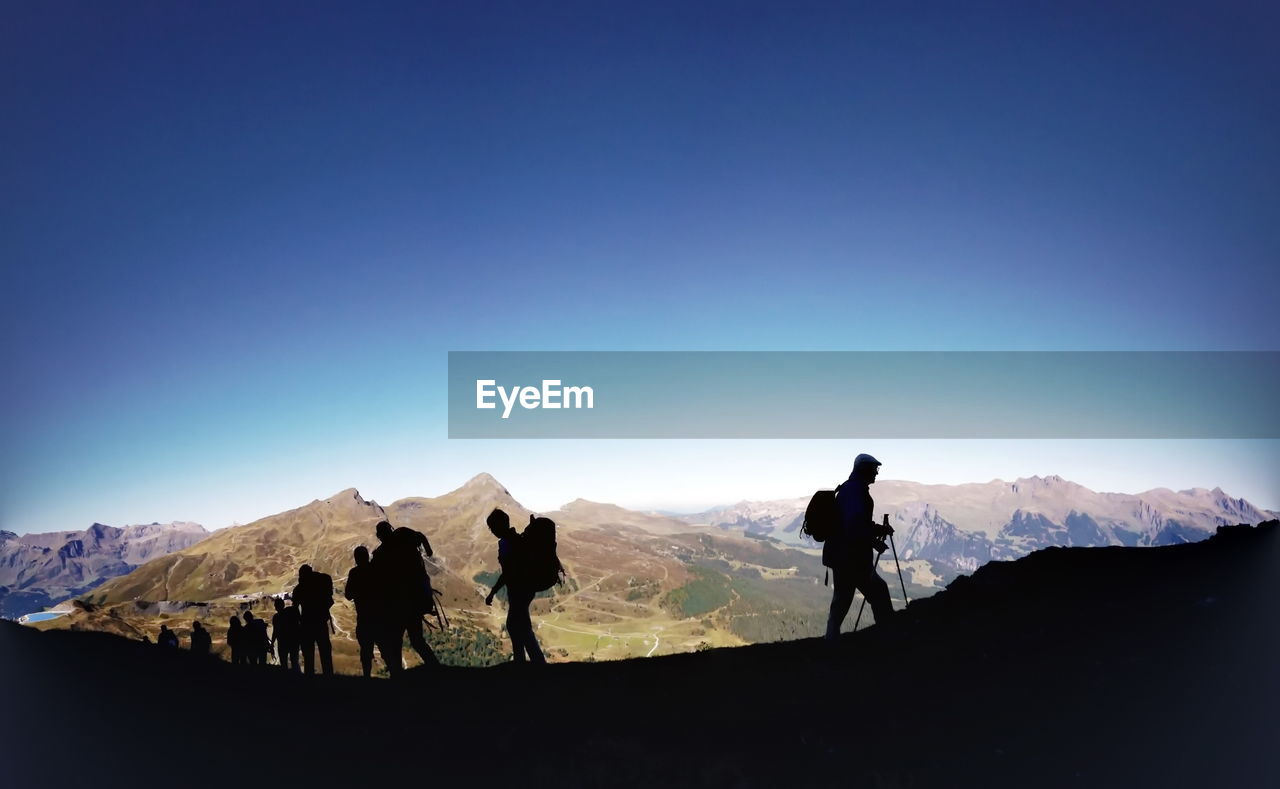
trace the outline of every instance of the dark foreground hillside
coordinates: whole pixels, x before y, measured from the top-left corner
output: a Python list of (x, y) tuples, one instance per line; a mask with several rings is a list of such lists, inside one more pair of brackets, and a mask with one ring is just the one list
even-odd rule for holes
[(414, 672), (403, 682), (301, 678), (160, 654), (158, 648), (102, 634), (36, 631), (0, 622), (4, 685), (3, 746), (6, 786), (380, 786), (423, 784), (470, 787), (591, 785), (864, 786), (1131, 786), (1280, 785), (1280, 767), (1273, 751), (1280, 694), (1276, 605), (1280, 584), (1280, 525), (1232, 528), (1203, 543), (1157, 548), (1048, 549), (1012, 563), (990, 564), (901, 616), (897, 625), (852, 635), (833, 653), (814, 640), (614, 663), (555, 665), (542, 670), (446, 669), (435, 675)]

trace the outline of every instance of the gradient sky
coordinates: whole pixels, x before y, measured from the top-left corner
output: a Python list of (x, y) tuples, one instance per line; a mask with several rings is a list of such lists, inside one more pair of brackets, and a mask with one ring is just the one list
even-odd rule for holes
[[(62, 3), (7, 3), (0, 32), (4, 369), (0, 528), (23, 532), (182, 518), (217, 527), (279, 511), (353, 485), (379, 500), (441, 492), (486, 469), (540, 510), (580, 495), (635, 506), (695, 506), (800, 493), (847, 471), (845, 442), (448, 442), (444, 412), (446, 351), (499, 349), (1272, 350), (1280, 347), (1274, 304), (1280, 272), (1280, 11), (1268, 3), (753, 4), (749, 3)], [(1213, 485), (1280, 509), (1276, 442), (1164, 442), (1085, 448), (1069, 443), (893, 445), (902, 459), (884, 477), (956, 482), (1052, 472), (1111, 491)]]

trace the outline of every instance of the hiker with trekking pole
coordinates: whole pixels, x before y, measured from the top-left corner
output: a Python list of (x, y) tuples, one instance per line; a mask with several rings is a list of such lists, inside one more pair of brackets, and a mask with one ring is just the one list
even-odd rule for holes
[[(893, 538), (893, 531), (889, 525), (889, 515), (884, 513), (882, 529), (888, 529), (890, 542), (888, 547), (881, 538), (875, 542), (876, 557), (872, 567), (878, 566), (879, 559), (886, 550), (891, 547), (897, 572), (903, 592), (904, 605), (909, 604), (901, 569)], [(865, 593), (855, 621), (854, 630), (856, 632), (866, 605), (867, 599)]]
[(860, 590), (870, 603), (876, 624), (884, 624), (893, 616), (887, 583), (876, 573), (875, 566), (880, 554), (886, 550), (885, 538), (892, 540), (893, 530), (886, 517), (882, 525), (874, 521), (874, 503), (868, 488), (874, 483), (881, 463), (869, 454), (858, 454), (848, 479), (834, 491), (818, 491), (806, 512), (804, 533), (823, 543), (823, 564), (829, 568), (834, 588), (825, 637), (828, 643), (836, 643), (842, 624), (850, 609), (856, 592)]

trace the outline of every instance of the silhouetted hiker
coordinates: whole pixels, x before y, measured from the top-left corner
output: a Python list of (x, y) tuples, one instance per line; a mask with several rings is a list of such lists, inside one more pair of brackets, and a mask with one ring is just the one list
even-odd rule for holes
[(261, 665), (266, 663), (266, 658), (269, 647), (269, 641), (266, 622), (262, 619), (254, 617), (251, 611), (245, 611), (244, 616), (244, 630), (242, 634), (246, 644), (247, 660), (250, 664)]
[[(514, 662), (523, 663), (527, 660), (534, 664), (545, 664), (545, 658), (537, 642), (532, 626), (529, 608), (537, 592), (529, 580), (529, 552), (524, 544), (524, 537), (511, 526), (509, 516), (499, 508), (491, 512), (486, 521), (491, 532), (498, 540), (498, 557), (501, 573), (484, 601), (490, 606), (496, 593), (505, 586), (508, 591), (508, 609), (506, 627), (512, 643)], [(535, 519), (531, 517), (530, 526)]]
[(293, 605), (286, 607), (282, 599), (276, 597), (274, 601), (275, 613), (272, 620), (272, 632), (269, 648), (276, 649), (279, 665), (283, 668), (299, 672), (299, 646), (300, 622), (298, 608)]
[(208, 631), (203, 627), (199, 621), (194, 621), (190, 639), (191, 643), (190, 650), (192, 654), (206, 656), (211, 652), (212, 640)]
[(892, 616), (893, 611), (886, 582), (875, 571), (875, 550), (884, 550), (883, 537), (893, 533), (892, 528), (874, 522), (874, 502), (869, 492), (869, 485), (875, 482), (881, 463), (869, 454), (858, 454), (848, 479), (839, 489), (836, 495), (838, 526), (826, 540), (823, 549), (823, 564), (831, 569), (834, 586), (826, 632), (827, 642), (834, 642), (838, 639), (842, 623), (850, 608), (856, 591), (861, 591), (871, 605), (876, 623), (882, 626)]
[(333, 603), (333, 589), (331, 576), (317, 572), (304, 563), (299, 569), (299, 581), (292, 593), (291, 597), (300, 610), (300, 645), (306, 675), (314, 674), (315, 652), (319, 651), (321, 669), (326, 676), (333, 673), (331, 644), (330, 640), (331, 616), (330, 609)]
[(268, 659), (271, 652), (267, 621), (261, 617), (256, 617), (254, 621), (254, 629), (256, 634), (254, 640), (254, 647), (257, 659), (257, 663), (264, 665), (268, 664)]
[(178, 637), (174, 632), (168, 629), (167, 625), (162, 624), (160, 632), (157, 638), (157, 644), (162, 647), (177, 649), (179, 645)]
[[(371, 563), (368, 549), (362, 545), (353, 550), (356, 566), (350, 570), (346, 580), (344, 596), (354, 602), (357, 616), (356, 633), (363, 673), (366, 678), (371, 676), (375, 644), (381, 649), (387, 646), (388, 631), (385, 592)], [(388, 665), (388, 672), (392, 671), (388, 653), (383, 649), (383, 659)]]
[(245, 610), (242, 615), (243, 621), (243, 627), (240, 633), (241, 645), (241, 651), (247, 664), (254, 665), (258, 663), (257, 654), (257, 636), (254, 617), (250, 610)]
[(245, 643), (244, 631), (240, 618), (236, 616), (232, 616), (229, 621), (229, 625), (226, 638), (226, 642), (231, 655), (231, 662), (238, 665), (246, 662), (244, 647)]
[(401, 652), (405, 633), (425, 665), (438, 665), (438, 661), (426, 641), (423, 629), (423, 616), (435, 612), (433, 593), (422, 553), (429, 557), (434, 554), (425, 535), (409, 527), (393, 528), (387, 520), (376, 524), (375, 532), (381, 544), (374, 550), (371, 563), (384, 599), (385, 617), (380, 649), (391, 673), (396, 676), (402, 668)]

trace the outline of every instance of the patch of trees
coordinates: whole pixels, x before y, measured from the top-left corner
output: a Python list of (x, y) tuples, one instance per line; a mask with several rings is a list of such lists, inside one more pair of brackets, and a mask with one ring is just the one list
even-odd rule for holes
[[(426, 633), (427, 641), (442, 664), (455, 666), (480, 667), (492, 666), (504, 662), (508, 659), (503, 642), (489, 631), (473, 627), (457, 624), (443, 631), (431, 630)], [(407, 642), (405, 648), (407, 652), (411, 649)]]
[(662, 602), (663, 607), (673, 614), (681, 618), (697, 617), (729, 604), (732, 598), (730, 579), (721, 573), (705, 567), (694, 566), (689, 569), (694, 578), (687, 583), (664, 596)]

